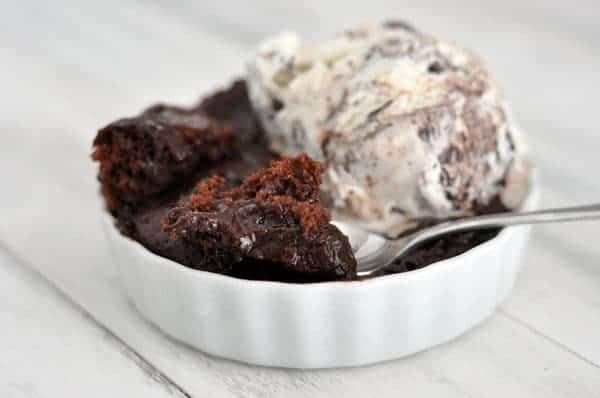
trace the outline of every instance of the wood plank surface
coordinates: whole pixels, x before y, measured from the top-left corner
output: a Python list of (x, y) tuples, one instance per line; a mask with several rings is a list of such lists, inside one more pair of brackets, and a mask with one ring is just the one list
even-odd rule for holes
[(4, 248), (0, 246), (0, 300), (1, 304), (0, 319), (0, 396), (5, 398), (22, 397), (74, 397), (78, 396), (93, 397), (120, 396), (166, 397), (186, 397), (185, 393), (161, 373), (107, 330), (93, 322), (81, 308), (75, 306), (65, 297), (49, 286), (41, 276), (19, 264), (17, 259)]
[[(0, 180), (4, 182), (0, 199), (0, 239), (30, 267), (38, 271), (107, 330), (191, 396), (394, 396), (404, 392), (419, 396), (600, 396), (600, 348), (597, 337), (600, 330), (600, 248), (596, 242), (599, 225), (592, 223), (544, 227), (535, 231), (523, 272), (513, 295), (490, 320), (456, 341), (403, 360), (359, 369), (320, 371), (293, 371), (259, 368), (210, 357), (166, 338), (134, 311), (120, 289), (100, 228), (95, 166), (89, 160), (91, 140), (98, 128), (116, 117), (133, 114), (154, 101), (190, 103), (206, 90), (224, 83), (243, 71), (243, 65), (256, 42), (266, 35), (284, 29), (295, 29), (315, 39), (360, 22), (401, 16), (434, 33), (450, 37), (483, 55), (503, 86), (522, 125), (541, 176), (542, 204), (548, 206), (589, 202), (600, 199), (600, 181), (592, 175), (599, 165), (596, 150), (600, 143), (595, 124), (596, 106), (592, 95), (600, 89), (600, 30), (597, 25), (598, 8), (593, 1), (550, 7), (541, 1), (492, 3), (463, 0), (453, 7), (430, 1), (408, 2), (319, 2), (311, 0), (296, 4), (257, 0), (251, 7), (229, 0), (214, 2), (120, 2), (109, 0), (98, 4), (61, 0), (56, 4), (40, 4), (30, 0), (7, 5), (0, 21)], [(12, 336), (11, 345), (25, 344)], [(41, 327), (48, 318), (35, 319)], [(0, 377), (0, 391), (7, 385)]]

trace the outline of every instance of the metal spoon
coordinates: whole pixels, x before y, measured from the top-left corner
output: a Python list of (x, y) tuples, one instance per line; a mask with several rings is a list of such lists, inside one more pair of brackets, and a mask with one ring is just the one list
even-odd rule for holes
[(394, 239), (378, 234), (366, 231), (349, 223), (339, 222), (334, 223), (344, 233), (349, 237), (354, 250), (358, 265), (357, 270), (357, 276), (367, 276), (387, 268), (410, 250), (425, 242), (454, 232), (529, 224), (547, 223), (584, 220), (600, 219), (600, 204), (525, 212), (512, 212), (470, 217), (444, 222), (419, 230), (407, 235)]

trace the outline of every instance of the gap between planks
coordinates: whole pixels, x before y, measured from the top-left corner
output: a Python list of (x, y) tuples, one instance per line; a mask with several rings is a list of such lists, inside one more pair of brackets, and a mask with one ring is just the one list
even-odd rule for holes
[(528, 330), (535, 335), (543, 339), (549, 343), (553, 345), (574, 356), (584, 362), (596, 368), (600, 369), (600, 365), (589, 359), (549, 336), (520, 318), (511, 314), (500, 306), (497, 311), (500, 315), (505, 317), (510, 320)]
[(133, 361), (138, 368), (151, 379), (162, 386), (165, 390), (175, 394), (180, 397), (192, 398), (192, 396), (165, 374), (115, 334), (111, 330), (101, 323), (89, 312), (49, 280), (34, 267), (29, 265), (14, 251), (4, 241), (0, 240), (0, 251), (2, 252), (17, 265), (41, 280), (47, 285), (68, 305), (81, 314), (83, 318), (89, 321), (101, 330), (108, 338), (114, 342), (117, 349), (129, 360)]

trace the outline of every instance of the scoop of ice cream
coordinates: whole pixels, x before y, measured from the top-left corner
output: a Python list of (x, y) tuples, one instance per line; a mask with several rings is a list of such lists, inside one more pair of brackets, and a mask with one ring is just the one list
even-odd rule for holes
[(506, 204), (515, 206), (524, 195), (527, 169), (517, 128), (511, 120), (497, 88), (480, 59), (462, 49), (417, 31), (405, 23), (395, 22), (350, 30), (330, 40), (312, 45), (303, 45), (297, 35), (285, 33), (265, 41), (248, 65), (248, 78), (251, 100), (276, 151), (291, 156), (303, 152), (326, 163), (325, 190), (333, 201), (337, 216), (350, 216), (372, 228), (385, 230), (393, 226), (398, 231), (414, 227), (420, 220), (433, 217), (437, 218), (474, 213), (497, 197), (503, 198)]

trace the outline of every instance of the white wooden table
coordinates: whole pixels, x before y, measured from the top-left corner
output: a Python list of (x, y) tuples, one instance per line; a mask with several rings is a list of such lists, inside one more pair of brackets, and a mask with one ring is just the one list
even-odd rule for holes
[(211, 357), (167, 338), (137, 314), (120, 289), (100, 228), (95, 166), (89, 159), (91, 141), (98, 127), (118, 117), (133, 114), (157, 100), (186, 104), (241, 71), (252, 46), (266, 35), (286, 28), (300, 31), (310, 37), (324, 36), (355, 23), (401, 16), (436, 34), (450, 37), (484, 55), (512, 102), (540, 169), (544, 206), (575, 204), (600, 200), (598, 110), (600, 83), (600, 7), (596, 0), (560, 2), (506, 0), (490, 2), (459, 0), (460, 8), (437, 4), (434, 0), (357, 2), (305, 0), (296, 2), (269, 0), (236, 3), (231, 0), (171, 2), (165, 0), (84, 2), (72, 0), (49, 2), (0, 0), (0, 397), (138, 397), (251, 397), (380, 396), (507, 397), (600, 397), (600, 225), (593, 223), (536, 228), (524, 268), (513, 295), (490, 320), (453, 342), (401, 360), (363, 368), (321, 371), (308, 371), (259, 368)]

